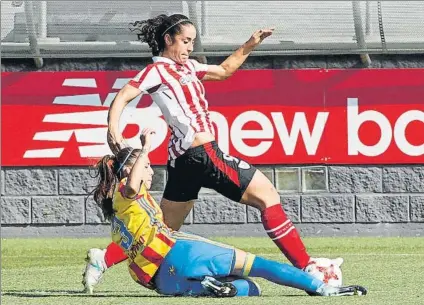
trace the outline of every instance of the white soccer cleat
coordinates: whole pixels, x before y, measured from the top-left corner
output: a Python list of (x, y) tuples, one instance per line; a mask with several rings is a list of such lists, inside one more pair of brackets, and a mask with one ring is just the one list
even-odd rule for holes
[(313, 295), (328, 296), (326, 297), (343, 296), (363, 296), (367, 294), (367, 289), (364, 287), (357, 285), (348, 286), (344, 287), (333, 287), (328, 285), (324, 285), (320, 287), (316, 293)]
[(83, 276), (82, 284), (84, 285), (84, 292), (91, 294), (93, 294), (93, 290), (95, 286), (99, 283), (103, 275), (107, 268), (106, 264), (104, 259), (106, 250), (98, 249), (95, 248), (88, 250), (86, 260), (87, 264)]
[(237, 288), (232, 283), (228, 282), (221, 282), (214, 278), (209, 276), (205, 276), (205, 278), (201, 281), (201, 285), (207, 290), (213, 294), (214, 296), (222, 298), (225, 297), (233, 297), (237, 295)]

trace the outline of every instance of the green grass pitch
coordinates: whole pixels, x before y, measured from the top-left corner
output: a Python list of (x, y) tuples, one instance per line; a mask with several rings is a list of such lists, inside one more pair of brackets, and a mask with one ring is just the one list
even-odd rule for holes
[[(55, 305), (74, 304), (98, 305), (103, 304), (164, 304), (168, 305), (187, 304), (255, 304), (301, 305), (314, 304), (332, 304), (413, 305), (424, 304), (424, 238), (306, 238), (305, 242), (312, 256), (323, 257), (343, 257), (345, 261), (343, 266), (344, 284), (361, 284), (369, 289), (369, 295), (362, 297), (341, 297), (333, 298), (309, 297), (304, 292), (270, 283), (263, 280), (259, 280), (264, 296), (253, 298), (214, 299), (208, 298), (184, 298), (162, 297), (135, 284), (128, 274), (125, 262), (108, 270), (93, 296), (82, 295), (81, 274), (85, 265), (84, 259), (86, 250), (92, 247), (105, 247), (108, 243), (108, 239), (89, 238), (79, 239), (2, 239), (1, 244), (1, 303), (13, 305), (26, 304), (51, 304)], [(265, 238), (215, 238), (214, 240), (227, 243), (267, 258), (283, 261), (285, 260), (271, 241)]]

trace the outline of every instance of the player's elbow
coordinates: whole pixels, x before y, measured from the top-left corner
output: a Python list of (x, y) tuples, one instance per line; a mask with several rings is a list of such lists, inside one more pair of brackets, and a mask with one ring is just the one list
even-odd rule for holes
[(110, 106), (111, 111), (114, 111), (118, 109), (121, 110), (128, 104), (131, 99), (130, 98), (125, 92), (121, 93), (118, 93), (112, 102)]
[(218, 76), (219, 76), (219, 80), (225, 80), (232, 76), (233, 74), (233, 73), (230, 68), (224, 65), (220, 65), (221, 69)]
[(127, 183), (124, 190), (125, 192), (125, 197), (130, 198), (134, 198), (138, 193), (139, 189), (135, 189), (137, 188), (130, 184), (132, 183)]
[(232, 75), (232, 73), (227, 73), (221, 77), (220, 80), (225, 80), (231, 77)]
[(119, 119), (124, 109), (131, 99), (124, 94), (118, 94), (114, 99), (111, 104), (108, 112), (107, 121), (108, 125), (116, 125), (119, 123)]

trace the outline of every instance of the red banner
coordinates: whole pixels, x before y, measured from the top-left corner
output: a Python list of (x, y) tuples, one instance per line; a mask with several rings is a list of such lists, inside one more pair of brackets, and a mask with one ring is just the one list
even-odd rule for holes
[[(219, 144), (223, 151), (256, 164), (359, 164), (424, 163), (424, 69), (315, 70), (241, 70), (226, 81), (205, 83), (206, 93)], [(7, 166), (87, 165), (111, 151), (106, 144), (107, 118), (108, 107), (118, 91), (137, 71), (121, 72), (24, 72), (2, 73), (1, 138), (1, 164)], [(138, 132), (147, 125), (158, 131), (153, 141), (152, 164), (161, 165), (166, 164), (168, 130), (160, 111), (147, 95), (132, 101), (123, 114), (120, 127), (131, 145), (139, 147)]]

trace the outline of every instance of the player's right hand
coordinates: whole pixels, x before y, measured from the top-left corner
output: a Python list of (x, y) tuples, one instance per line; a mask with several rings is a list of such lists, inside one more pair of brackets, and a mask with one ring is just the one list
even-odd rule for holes
[(261, 29), (254, 32), (250, 38), (248, 42), (250, 44), (254, 46), (261, 44), (264, 39), (272, 35), (274, 31), (274, 28), (270, 28), (266, 29)]
[(153, 129), (149, 128), (144, 128), (141, 133), (140, 135), (140, 139), (143, 149), (145, 148), (149, 151), (150, 151), (151, 143), (151, 138), (154, 133), (155, 135), (155, 131)]

